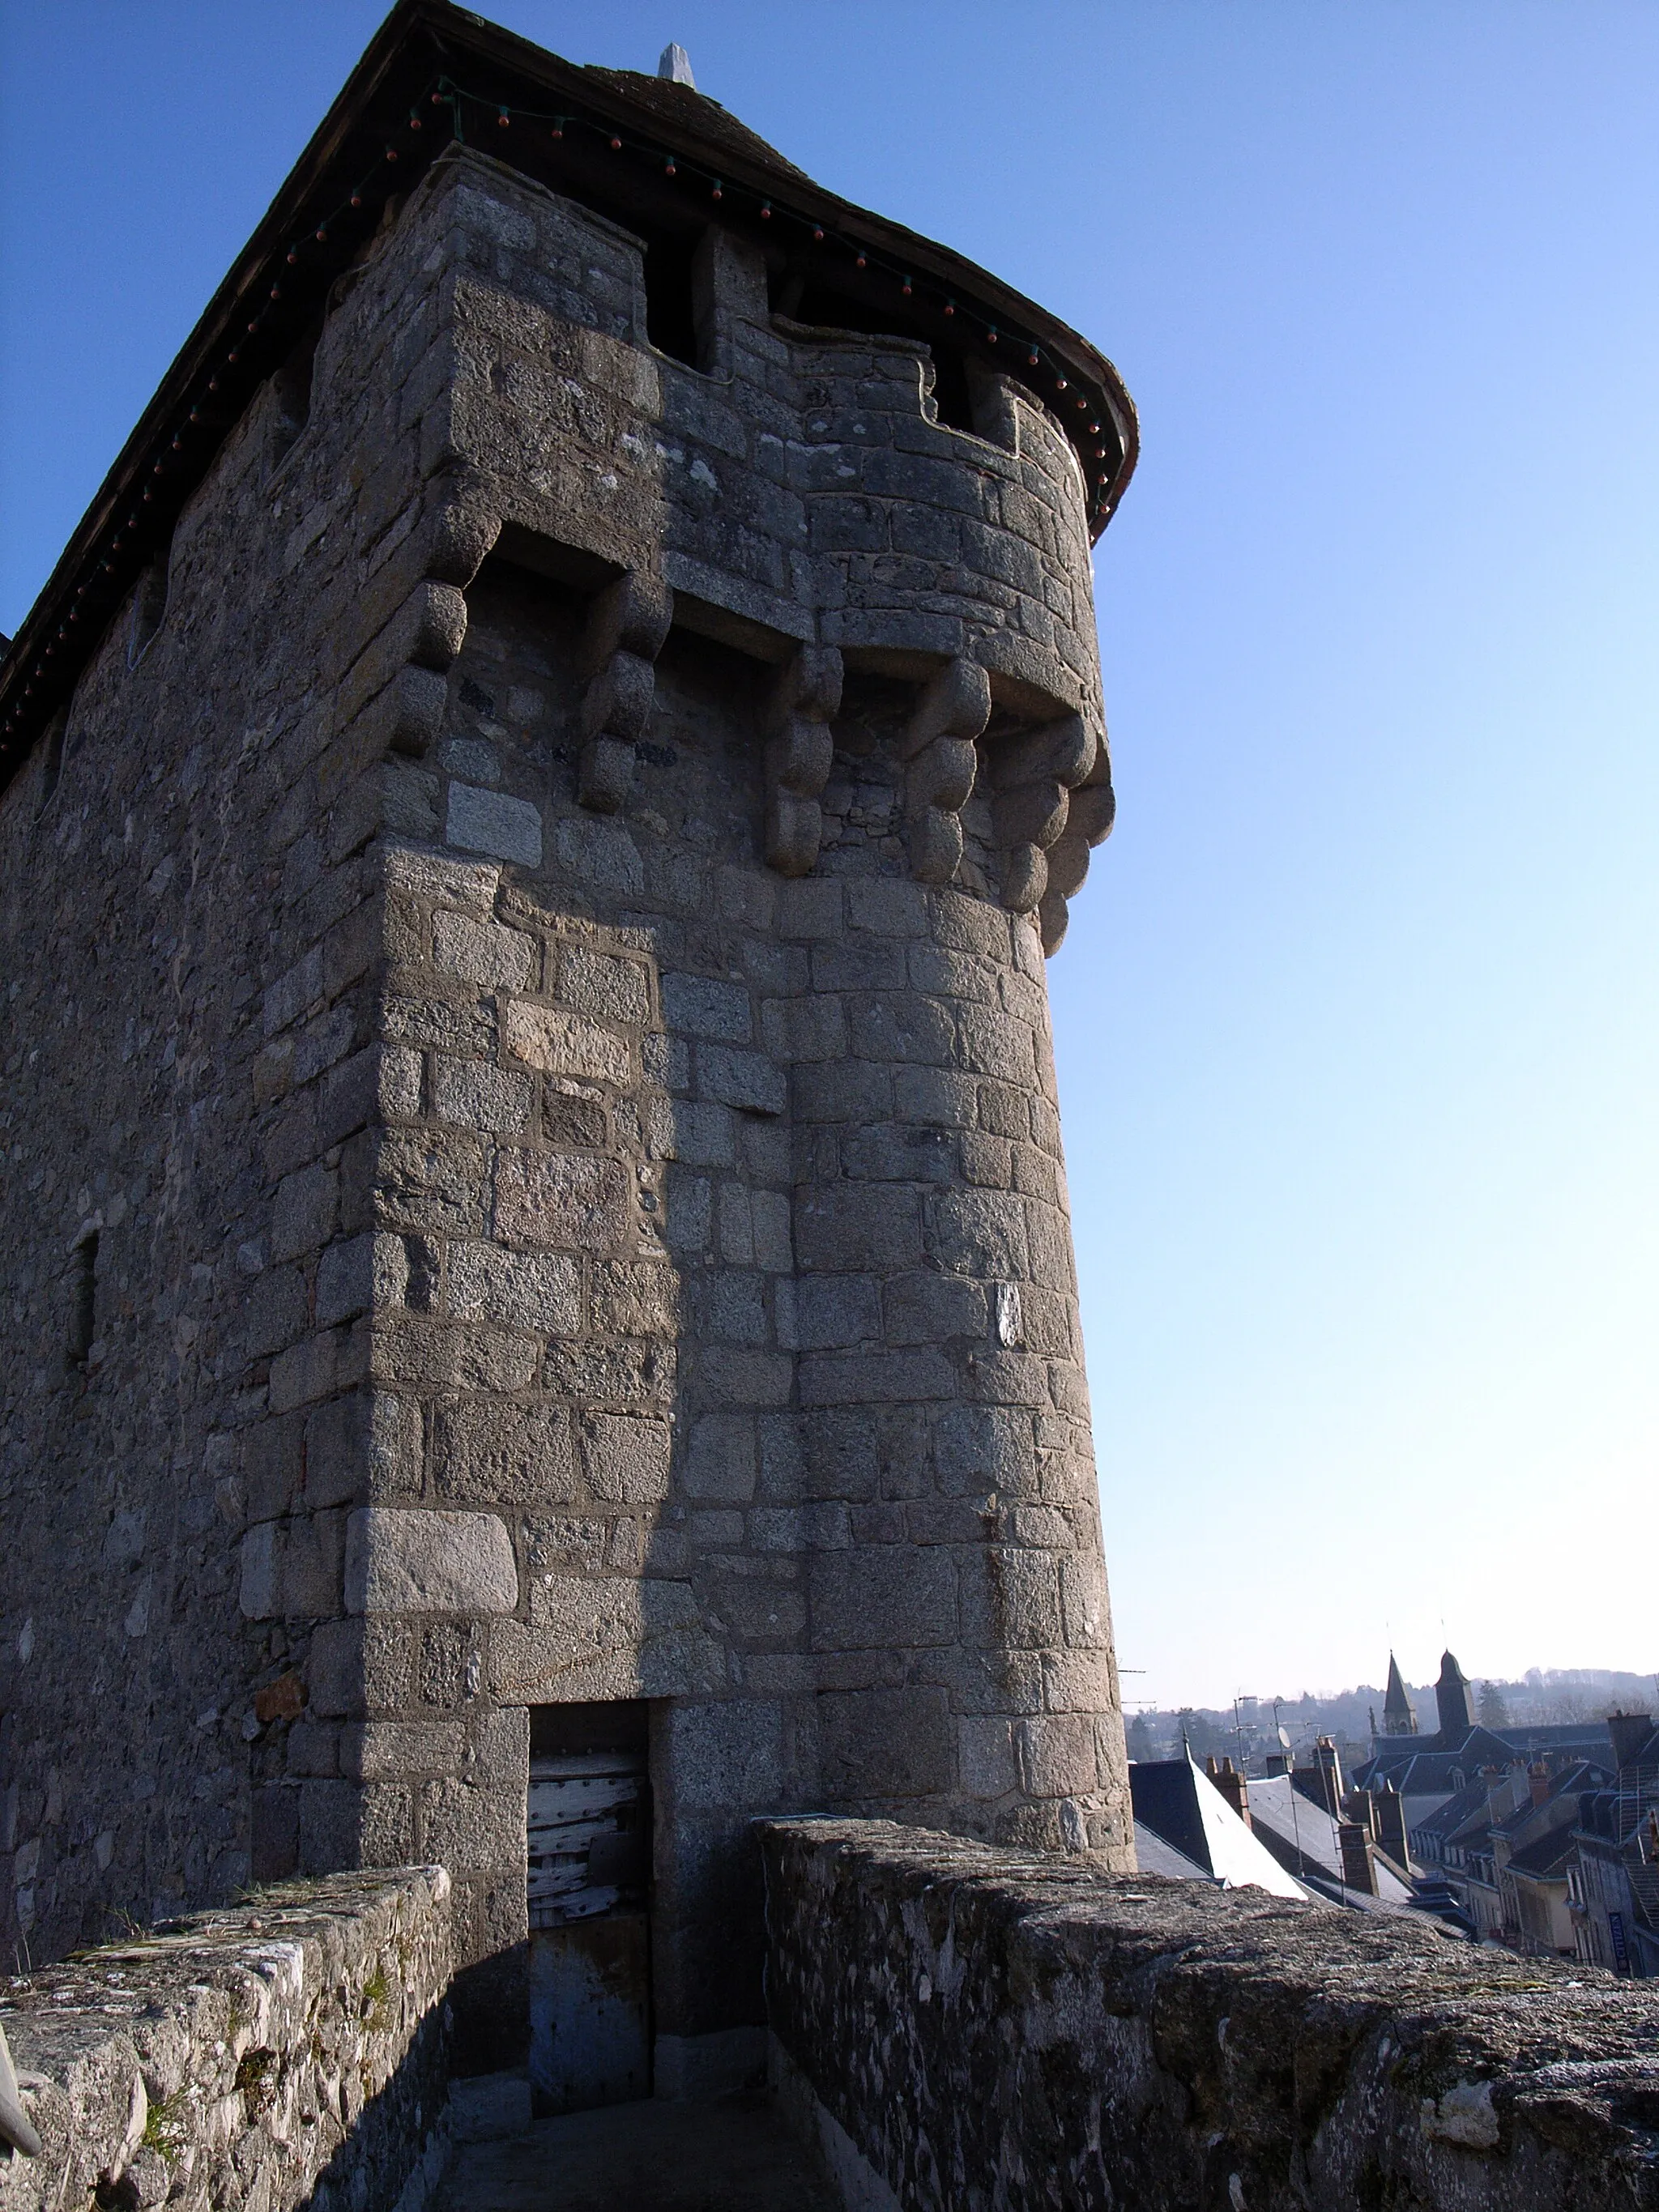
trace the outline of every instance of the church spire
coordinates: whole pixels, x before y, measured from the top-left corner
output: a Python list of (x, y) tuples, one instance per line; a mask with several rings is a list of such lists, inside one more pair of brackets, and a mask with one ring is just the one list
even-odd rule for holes
[(1389, 1736), (1411, 1735), (1418, 1733), (1418, 1720), (1411, 1704), (1395, 1656), (1391, 1650), (1389, 1667), (1387, 1690), (1383, 1715), (1383, 1734)]

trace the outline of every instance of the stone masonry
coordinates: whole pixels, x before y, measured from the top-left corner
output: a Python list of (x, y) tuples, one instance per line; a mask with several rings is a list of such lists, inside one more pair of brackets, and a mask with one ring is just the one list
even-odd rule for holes
[(845, 2203), (869, 2212), (1651, 2212), (1659, 2203), (1659, 2021), (1638, 1984), (1455, 1940), (1423, 1916), (1376, 1916), (1157, 1877), (1112, 1878), (1085, 1864), (878, 1822), (823, 1819), (764, 1824), (773, 2075), (788, 2109), (827, 2154)]
[(5, 1984), (0, 2021), (20, 2077), (21, 2103), (39, 2141), (28, 2158), (0, 2148), (0, 2212), (57, 2212), (71, 2204), (135, 2211), (167, 2203), (178, 2212), (361, 2212), (368, 2207), (417, 2212), (449, 2146), (450, 1881), (441, 1868), (295, 1884), (268, 1893), (254, 1907), (195, 1915)]
[(927, 344), (789, 318), (754, 231), (702, 222), (690, 262), (696, 361), (651, 343), (647, 248), (619, 216), (459, 144), (389, 200), (304, 348), (229, 422), (171, 531), (0, 799), (0, 918), (6, 994), (0, 1492), (0, 1952), (39, 1963), (112, 1924), (228, 1898), (245, 1882), (432, 1861), (453, 1876), (462, 2030), (481, 2066), (512, 2057), (526, 1923), (526, 1787), (531, 1711), (574, 1700), (650, 1699), (657, 2029), (690, 2047), (760, 2021), (760, 1893), (745, 1826), (758, 1813), (834, 1809), (1129, 1863), (1130, 1827), (1042, 968), (1111, 811), (1093, 623), (1085, 480), (1073, 439), (1025, 383), (971, 363), (972, 429), (941, 421)]

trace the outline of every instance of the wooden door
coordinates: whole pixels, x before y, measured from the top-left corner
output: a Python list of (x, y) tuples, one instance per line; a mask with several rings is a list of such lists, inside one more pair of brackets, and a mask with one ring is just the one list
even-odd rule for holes
[(538, 2110), (559, 2113), (642, 2098), (650, 2093), (649, 1795), (643, 1747), (532, 1754), (529, 1779), (530, 2078)]

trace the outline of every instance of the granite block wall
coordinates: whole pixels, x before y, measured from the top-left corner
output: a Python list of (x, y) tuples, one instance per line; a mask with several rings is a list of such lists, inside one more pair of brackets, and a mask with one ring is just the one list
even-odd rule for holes
[[(434, 279), (389, 227), (341, 287), (311, 368), (308, 419), (274, 385), (233, 425), (156, 569), (94, 647), (69, 709), (0, 798), (0, 945), (5, 976), (0, 1249), (7, 1325), (0, 1379), (0, 1958), (20, 1969), (117, 1924), (233, 1894), (251, 1874), (251, 1804), (274, 1719), (297, 1709), (310, 1620), (336, 1611), (346, 1510), (358, 1475), (327, 1438), (310, 1330), (324, 1251), (336, 1237), (343, 1148), (377, 1110), (383, 1076), (372, 1016), (380, 928), (361, 768), (336, 742), (340, 674), (409, 592), (424, 505), (418, 455), (437, 326)], [(240, 1539), (303, 1443), (289, 1415), (313, 1407), (313, 1516), (289, 1619), (252, 1625), (238, 1604)]]

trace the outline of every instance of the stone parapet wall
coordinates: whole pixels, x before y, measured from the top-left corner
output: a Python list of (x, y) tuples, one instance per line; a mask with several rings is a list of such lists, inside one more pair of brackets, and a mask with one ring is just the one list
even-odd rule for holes
[(441, 1867), (292, 1884), (234, 1910), (197, 1916), (130, 1942), (92, 1950), (33, 1976), (0, 1981), (0, 2015), (41, 2151), (31, 2160), (0, 2150), (0, 2207), (6, 2212), (52, 2212), (91, 2204), (118, 2212), (168, 2203), (179, 2210), (283, 2212), (304, 2203), (317, 2212), (381, 2212), (421, 2201), (442, 2164), (449, 2063), (450, 1882)]
[(1232, 2212), (1364, 2212), (1406, 2205), (1444, 2212), (1632, 2212), (1659, 2205), (1659, 2018), (1643, 1994), (1607, 1977), (1463, 1945), (1428, 1926), (1144, 1877), (1106, 1876), (1082, 1865), (874, 1822), (822, 1819), (765, 1824), (769, 2010), (784, 2078), (817, 2129), (853, 2203), (975, 2212), (975, 2208), (1218, 2208)]
[(728, 234), (712, 233), (700, 271), (707, 359), (694, 368), (646, 343), (646, 273), (639, 240), (488, 157), (468, 152), (434, 171), (415, 219), (442, 240), (454, 368), (446, 446), (428, 445), (427, 463), (459, 471), (501, 519), (628, 567), (647, 548), (677, 590), (792, 638), (815, 636), (850, 655), (912, 667), (965, 653), (1050, 703), (1102, 715), (1085, 488), (1073, 447), (1032, 395), (1010, 379), (987, 377), (975, 433), (940, 422), (933, 399), (934, 368), (925, 347), (902, 337), (802, 326), (770, 315), (762, 255)]

